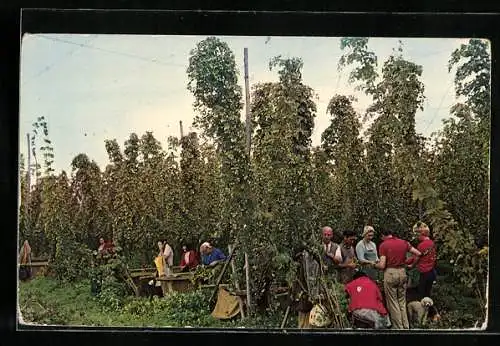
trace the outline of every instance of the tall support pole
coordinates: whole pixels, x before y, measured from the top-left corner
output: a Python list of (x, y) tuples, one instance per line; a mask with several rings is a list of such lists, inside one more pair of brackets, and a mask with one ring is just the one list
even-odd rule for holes
[(244, 71), (246, 102), (246, 143), (249, 157), (250, 157), (251, 147), (251, 134), (252, 128), (251, 128), (250, 105), (250, 95), (249, 86), (248, 63), (248, 48), (244, 48)]
[(28, 150), (27, 159), (27, 165), (26, 182), (27, 186), (25, 200), (26, 217), (27, 217), (29, 200), (30, 200), (31, 182), (31, 148), (30, 137), (29, 133), (26, 134), (27, 138), (27, 146)]
[(183, 137), (183, 128), (182, 121), (179, 121), (180, 125), (180, 136), (182, 140)]
[[(240, 291), (240, 287), (239, 282), (236, 276), (236, 269), (235, 265), (234, 260), (230, 262), (231, 267), (234, 280), (233, 278), (233, 280), (235, 287), (237, 291)], [(244, 308), (242, 300), (240, 296), (238, 294), (238, 301), (240, 309), (240, 314), (243, 319), (245, 318)], [(230, 243), (228, 246), (229, 253), (233, 253), (233, 247)]]
[[(248, 72), (248, 48), (244, 47), (244, 75), (245, 83), (246, 105), (246, 142), (248, 154), (248, 158), (250, 159), (251, 147), (251, 129), (250, 106), (249, 81)], [(245, 262), (246, 289), (247, 301), (247, 308), (248, 314), (251, 314), (252, 308), (251, 302), (250, 285), (250, 268), (248, 258), (248, 254), (245, 252), (244, 256)]]

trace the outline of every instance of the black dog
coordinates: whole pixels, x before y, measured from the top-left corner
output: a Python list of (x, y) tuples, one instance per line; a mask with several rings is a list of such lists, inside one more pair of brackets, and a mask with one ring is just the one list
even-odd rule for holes
[(154, 281), (151, 285), (150, 282), (142, 282), (139, 291), (139, 295), (142, 297), (149, 297), (151, 300), (154, 296), (163, 297), (163, 292), (161, 286), (155, 286)]

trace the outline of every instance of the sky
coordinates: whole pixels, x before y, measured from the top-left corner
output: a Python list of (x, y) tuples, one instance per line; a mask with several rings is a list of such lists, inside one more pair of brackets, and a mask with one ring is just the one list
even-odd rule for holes
[[(71, 173), (71, 160), (80, 153), (86, 153), (103, 171), (109, 162), (104, 143), (105, 139), (116, 139), (122, 148), (132, 131), (141, 136), (150, 130), (166, 150), (168, 136), (180, 136), (179, 121), (183, 121), (184, 133), (197, 130), (192, 127), (194, 98), (187, 89), (187, 69), (189, 53), (205, 36), (43, 34), (23, 35), (21, 52), (19, 151), (26, 157), (27, 151), (26, 134), (31, 133), (33, 124), (40, 115), (46, 118), (55, 156), (53, 167), (58, 174), (61, 170)], [(299, 57), (303, 60), (303, 82), (313, 88), (318, 96), (312, 145), (320, 144), (322, 131), (330, 124), (326, 110), (328, 102), (334, 94), (354, 95), (359, 100), (353, 105), (361, 117), (371, 100), (348, 83), (348, 71), (338, 71), (337, 66), (341, 54), (339, 37), (265, 37), (219, 36), (234, 52), (239, 73), (239, 83), (244, 90), (243, 50), (248, 47), (250, 86), (260, 82), (277, 81), (277, 71), (269, 71), (269, 62), (274, 56)], [(443, 127), (441, 122), (449, 116), (450, 106), (456, 102), (453, 81), (453, 73), (448, 73), (447, 64), (452, 51), (469, 40), (452, 38), (370, 38), (368, 46), (377, 54), (380, 73), (384, 61), (398, 46), (398, 41), (402, 40), (405, 58), (423, 66), (422, 82), (425, 86), (424, 110), (416, 113), (416, 131), (427, 136)]]

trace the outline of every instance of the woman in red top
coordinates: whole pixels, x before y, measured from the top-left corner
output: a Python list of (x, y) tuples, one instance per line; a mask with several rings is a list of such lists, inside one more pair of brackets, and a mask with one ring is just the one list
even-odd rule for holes
[[(419, 222), (412, 228), (418, 235), (419, 244), (418, 244), (417, 248), (422, 254), (421, 258), (411, 257), (406, 261), (409, 268), (415, 266), (420, 274), (419, 283), (417, 289), (418, 295), (420, 300), (426, 297), (431, 297), (432, 286), (436, 279), (436, 257), (437, 259), (435, 243), (429, 238), (430, 232), (429, 228), (425, 223)], [(429, 310), (429, 317), (435, 319), (440, 318), (435, 308)]]
[(198, 257), (196, 252), (191, 248), (187, 245), (185, 243), (182, 247), (182, 251), (180, 264), (180, 268), (182, 272), (188, 271), (197, 267), (199, 263)]
[(353, 275), (353, 280), (345, 285), (345, 290), (349, 297), (350, 302), (347, 310), (360, 320), (369, 320), (376, 330), (390, 327), (391, 323), (388, 314), (388, 312), (383, 303), (383, 299), (379, 288), (375, 282), (362, 272), (358, 272)]
[(420, 278), (418, 288), (420, 299), (431, 296), (432, 285), (436, 279), (436, 273), (435, 269), (436, 261), (436, 250), (434, 242), (429, 238), (430, 232), (429, 227), (424, 223), (418, 223), (414, 226), (414, 230), (418, 235), (419, 244), (418, 244), (417, 248), (422, 254), (418, 261), (415, 256), (409, 258), (406, 262), (411, 269), (415, 265), (420, 274)]

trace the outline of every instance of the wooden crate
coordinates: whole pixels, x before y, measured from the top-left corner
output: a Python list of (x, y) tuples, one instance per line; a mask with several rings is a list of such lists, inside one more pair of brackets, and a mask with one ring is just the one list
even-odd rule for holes
[(196, 287), (191, 280), (194, 274), (190, 273), (179, 273), (172, 276), (167, 277), (163, 278), (156, 278), (157, 281), (166, 282), (172, 291), (179, 292), (186, 292), (195, 291)]
[[(42, 262), (32, 262), (31, 265), (31, 269), (32, 277), (34, 277), (38, 275), (42, 272), (45, 272), (48, 265), (48, 261), (44, 261)], [(23, 266), (25, 265), (20, 265)]]

